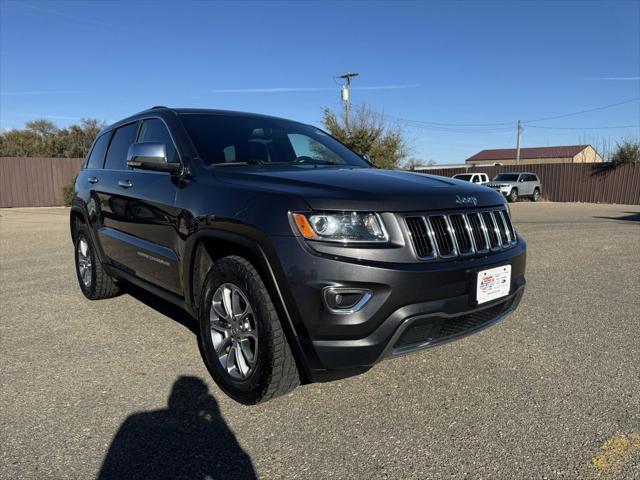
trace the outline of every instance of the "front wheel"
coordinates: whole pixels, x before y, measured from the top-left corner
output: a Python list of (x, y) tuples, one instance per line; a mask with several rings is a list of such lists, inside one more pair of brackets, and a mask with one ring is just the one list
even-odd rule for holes
[(507, 198), (510, 203), (513, 203), (517, 201), (518, 197), (518, 193), (516, 189), (512, 189)]
[(538, 201), (540, 197), (540, 193), (539, 189), (536, 188), (532, 196), (532, 200), (533, 202), (537, 202)]
[(206, 277), (203, 289), (202, 302), (199, 309), (200, 339), (205, 363), (214, 380), (222, 390), (237, 401), (246, 404), (254, 404), (266, 401), (289, 392), (299, 385), (300, 381), (297, 367), (269, 293), (255, 267), (247, 259), (237, 256), (228, 256), (217, 261)]

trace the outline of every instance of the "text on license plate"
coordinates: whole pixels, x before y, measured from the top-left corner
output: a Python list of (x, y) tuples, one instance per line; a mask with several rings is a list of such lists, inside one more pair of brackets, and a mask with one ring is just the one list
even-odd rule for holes
[(511, 274), (511, 265), (506, 265), (478, 272), (477, 277), (476, 295), (477, 303), (480, 304), (508, 295), (510, 290)]

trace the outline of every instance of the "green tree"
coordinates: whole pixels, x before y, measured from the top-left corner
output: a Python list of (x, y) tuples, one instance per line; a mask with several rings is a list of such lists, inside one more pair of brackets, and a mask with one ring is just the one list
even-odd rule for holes
[(26, 123), (24, 129), (16, 129), (0, 132), (0, 156), (14, 156), (27, 157), (32, 156), (77, 158), (86, 156), (93, 141), (99, 132), (106, 124), (95, 119), (82, 119), (79, 125), (73, 125), (60, 129), (50, 121), (45, 119), (38, 119)]
[(407, 143), (404, 133), (400, 128), (388, 125), (385, 121), (383, 115), (379, 113), (369, 106), (365, 105), (353, 109), (347, 123), (346, 113), (337, 114), (325, 107), (322, 122), (327, 130), (336, 138), (360, 155), (367, 154), (378, 168), (393, 169), (398, 168), (401, 162), (407, 155)]
[(631, 140), (627, 139), (622, 142), (617, 144), (617, 147), (611, 156), (611, 163), (615, 165), (632, 164), (640, 164), (640, 142), (636, 140)]

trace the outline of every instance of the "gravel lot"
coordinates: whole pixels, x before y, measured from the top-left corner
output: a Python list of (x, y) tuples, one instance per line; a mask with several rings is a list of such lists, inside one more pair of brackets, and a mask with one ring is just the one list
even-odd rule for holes
[(332, 383), (303, 386), (287, 396), (260, 406), (244, 407), (226, 398), (210, 379), (202, 363), (190, 318), (176, 309), (136, 290), (111, 300), (92, 302), (84, 299), (76, 283), (66, 208), (0, 210), (1, 323), (0, 328), (0, 478), (33, 478), (163, 478), (425, 478), (640, 478), (640, 207), (522, 202), (512, 206), (516, 226), (529, 243), (528, 288), (518, 312), (501, 324), (464, 340), (378, 365), (365, 375)]

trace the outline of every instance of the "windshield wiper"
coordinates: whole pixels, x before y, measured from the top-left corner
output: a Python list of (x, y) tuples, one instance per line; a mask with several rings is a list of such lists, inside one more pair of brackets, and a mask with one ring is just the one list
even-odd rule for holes
[(238, 161), (228, 162), (212, 163), (211, 166), (220, 167), (233, 167), (240, 166), (259, 165), (263, 165), (266, 163), (259, 160), (250, 160), (246, 161)]

